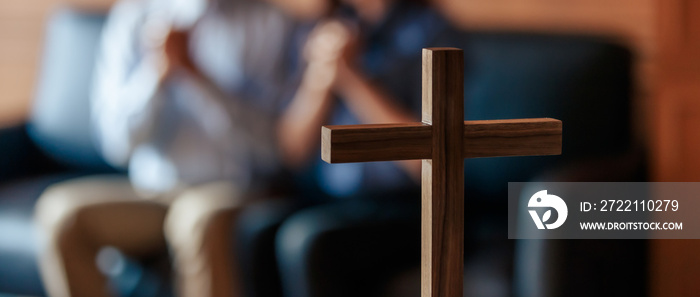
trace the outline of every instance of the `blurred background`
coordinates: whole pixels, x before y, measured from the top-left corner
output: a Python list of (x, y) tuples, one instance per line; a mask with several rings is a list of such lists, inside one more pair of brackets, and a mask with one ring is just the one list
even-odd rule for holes
[[(473, 215), (479, 222), (475, 235), (488, 243), (466, 242), (498, 253), (466, 250), (465, 284), (481, 288), (470, 292), (474, 296), (584, 296), (588, 295), (665, 296), (692, 296), (700, 293), (700, 269), (699, 242), (690, 240), (636, 241), (602, 241), (506, 242), (502, 219), (505, 210), (504, 181), (700, 181), (700, 53), (700, 2), (688, 0), (434, 0), (430, 2), (456, 27), (464, 31), (467, 67), (466, 98), (478, 98), (464, 104), (467, 119), (485, 119), (537, 116), (550, 116), (564, 121), (565, 155), (558, 159), (467, 160), (467, 195), (484, 197), (472, 202), (493, 212)], [(0, 258), (0, 295), (44, 296), (36, 262), (36, 246), (31, 219), (34, 201), (49, 184), (76, 176), (109, 170), (92, 151), (83, 151), (88, 140), (75, 138), (72, 128), (51, 124), (65, 121), (61, 115), (46, 115), (61, 109), (87, 109), (85, 105), (65, 106), (50, 95), (85, 96), (86, 92), (56, 85), (55, 77), (76, 76), (89, 81), (91, 68), (66, 68), (59, 52), (73, 51), (69, 46), (86, 34), (99, 35), (99, 25), (51, 35), (53, 31), (70, 30), (71, 25), (61, 25), (67, 14), (78, 15), (79, 23), (99, 22), (113, 4), (106, 0), (0, 1)], [(157, 288), (168, 286), (170, 281), (147, 268), (166, 266), (160, 258), (144, 264), (121, 257), (118, 251), (109, 250), (101, 254), (105, 259), (120, 258), (121, 276), (114, 279), (125, 296), (153, 296), (172, 293)], [(414, 266), (388, 281), (394, 296), (417, 296), (406, 292), (415, 291), (417, 280)], [(89, 60), (94, 45), (76, 46)], [(492, 203), (492, 197), (504, 197), (497, 203)], [(504, 103), (512, 107), (502, 112)], [(488, 277), (480, 278), (482, 270)]]
[[(603, 1), (573, 1), (519, 0), (481, 1), (433, 0), (450, 19), (463, 28), (478, 28), (488, 30), (525, 30), (543, 32), (559, 32), (597, 34), (618, 38), (636, 51), (638, 59), (635, 64), (636, 72), (645, 89), (650, 88), (652, 71), (659, 45), (664, 43), (659, 40), (658, 23), (662, 15), (656, 3), (650, 0), (636, 1), (617, 1), (610, 3)], [(26, 118), (34, 91), (35, 80), (39, 67), (41, 50), (46, 20), (56, 8), (67, 4), (96, 12), (108, 10), (112, 1), (91, 0), (61, 1), (39, 0), (31, 3), (6, 2), (1, 4), (3, 49), (1, 66), (3, 100), (0, 110), (0, 121), (5, 124), (17, 123)]]

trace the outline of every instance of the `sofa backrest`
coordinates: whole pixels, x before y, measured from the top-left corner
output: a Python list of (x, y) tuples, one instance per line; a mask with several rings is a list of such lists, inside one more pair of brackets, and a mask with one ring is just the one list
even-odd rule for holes
[(61, 163), (85, 169), (104, 169), (109, 168), (97, 151), (92, 141), (90, 126), (90, 102), (89, 97), (95, 58), (105, 18), (105, 14), (93, 14), (64, 8), (58, 11), (50, 18), (45, 36), (44, 49), (34, 103), (28, 129), (31, 138), (44, 152)]
[(501, 196), (507, 188), (507, 182), (525, 182), (553, 166), (560, 166), (564, 163), (592, 158), (614, 156), (628, 151), (632, 143), (631, 119), (632, 77), (632, 55), (629, 50), (606, 39), (596, 37), (523, 33), (468, 32), (461, 47), (465, 50), (465, 119), (472, 120), (547, 117), (560, 119), (563, 123), (563, 150), (561, 156), (470, 159), (465, 161), (466, 187), (479, 192)]

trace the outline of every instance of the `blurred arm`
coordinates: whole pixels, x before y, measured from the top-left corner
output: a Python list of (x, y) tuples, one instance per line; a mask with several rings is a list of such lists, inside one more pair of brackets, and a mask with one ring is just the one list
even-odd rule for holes
[[(341, 97), (355, 116), (363, 123), (399, 123), (416, 121), (414, 116), (368, 80), (365, 75), (356, 69), (353, 64), (357, 59), (357, 45), (354, 33), (339, 21), (330, 21), (320, 25), (311, 33), (304, 50), (304, 54), (309, 64), (301, 85), (293, 101), (280, 122), (278, 137), (284, 160), (290, 167), (299, 167), (306, 163), (320, 143), (320, 126), (324, 124), (331, 110), (333, 94)], [(416, 179), (420, 179), (420, 161), (401, 161), (400, 165)]]
[(92, 119), (99, 147), (105, 158), (113, 165), (125, 167), (135, 147), (148, 135), (158, 111), (162, 106), (162, 99), (159, 95), (163, 72), (158, 55), (146, 54), (140, 43), (142, 26), (145, 18), (145, 10), (141, 3), (134, 1), (122, 1), (114, 7), (105, 26), (97, 62), (92, 98)]
[(364, 123), (396, 123), (415, 122), (419, 120), (402, 106), (396, 103), (394, 99), (375, 86), (367, 79), (365, 75), (358, 70), (345, 64), (340, 67), (339, 78), (335, 85), (335, 89), (353, 113)]
[[(339, 77), (335, 87), (341, 97), (353, 113), (356, 116), (364, 123), (401, 123), (416, 122), (420, 120), (402, 106), (397, 104), (395, 100), (375, 86), (368, 80), (364, 74), (354, 68), (349, 66), (346, 62), (341, 62)], [(410, 176), (416, 180), (420, 180), (421, 174), (421, 162), (416, 160), (409, 161), (398, 161), (398, 163)]]
[(300, 86), (291, 103), (282, 116), (278, 124), (277, 133), (278, 142), (283, 160), (290, 168), (299, 168), (308, 162), (313, 152), (317, 151), (320, 140), (320, 127), (326, 122), (332, 107), (332, 99), (330, 79), (328, 75), (333, 75), (324, 70), (324, 66), (311, 63), (306, 71)]

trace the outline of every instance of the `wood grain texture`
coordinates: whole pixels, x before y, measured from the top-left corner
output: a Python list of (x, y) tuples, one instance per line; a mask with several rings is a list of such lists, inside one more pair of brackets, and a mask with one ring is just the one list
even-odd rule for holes
[(431, 126), (420, 123), (402, 124), (353, 125), (347, 126), (323, 126), (322, 131), (322, 159), (329, 163), (384, 161), (422, 159), (431, 158)]
[(463, 76), (463, 54), (461, 50), (450, 48), (435, 48), (423, 50), (423, 96), (422, 123), (333, 126), (323, 126), (322, 131), (322, 159), (330, 163), (359, 162), (422, 159), (422, 190), (421, 297), (453, 297), (462, 296), (463, 288), (464, 205), (464, 177), (463, 158), (468, 157), (485, 157), (560, 154), (562, 142), (562, 121), (548, 118), (482, 121), (464, 121)]
[(498, 120), (486, 121), (466, 121), (464, 127), (463, 157), (467, 158), (511, 156), (554, 155), (561, 154), (562, 144), (562, 124), (559, 120), (547, 118), (532, 119)]
[(423, 49), (423, 94), (422, 99), (423, 109), (422, 122), (432, 126), (432, 158), (422, 162), (422, 241), (421, 272), (421, 297), (452, 297), (463, 296), (464, 197), (464, 182), (462, 141), (464, 136), (463, 63), (463, 50), (449, 48)]
[[(422, 123), (399, 124), (352, 125), (342, 126), (323, 126), (322, 131), (322, 159), (329, 163), (365, 162), (378, 161), (432, 159), (432, 126)], [(463, 158), (509, 156), (554, 155), (561, 153), (562, 133), (562, 124), (559, 120), (547, 118), (499, 120), (489, 121), (464, 121), (463, 152)]]

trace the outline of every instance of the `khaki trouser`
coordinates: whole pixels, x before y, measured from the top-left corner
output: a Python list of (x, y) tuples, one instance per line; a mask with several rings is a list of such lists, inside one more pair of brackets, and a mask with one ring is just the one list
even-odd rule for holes
[(228, 183), (213, 183), (150, 199), (144, 199), (132, 188), (126, 177), (114, 176), (99, 176), (71, 180), (50, 187), (38, 200), (35, 216), (43, 238), (40, 263), (42, 277), (49, 294), (54, 297), (90, 297), (109, 296), (105, 278), (96, 265), (97, 252), (104, 246), (112, 246), (133, 257), (144, 256), (166, 251), (166, 245), (171, 248), (178, 285), (177, 290), (180, 296), (241, 296), (238, 273), (233, 264), (233, 220), (242, 201), (241, 193)]

